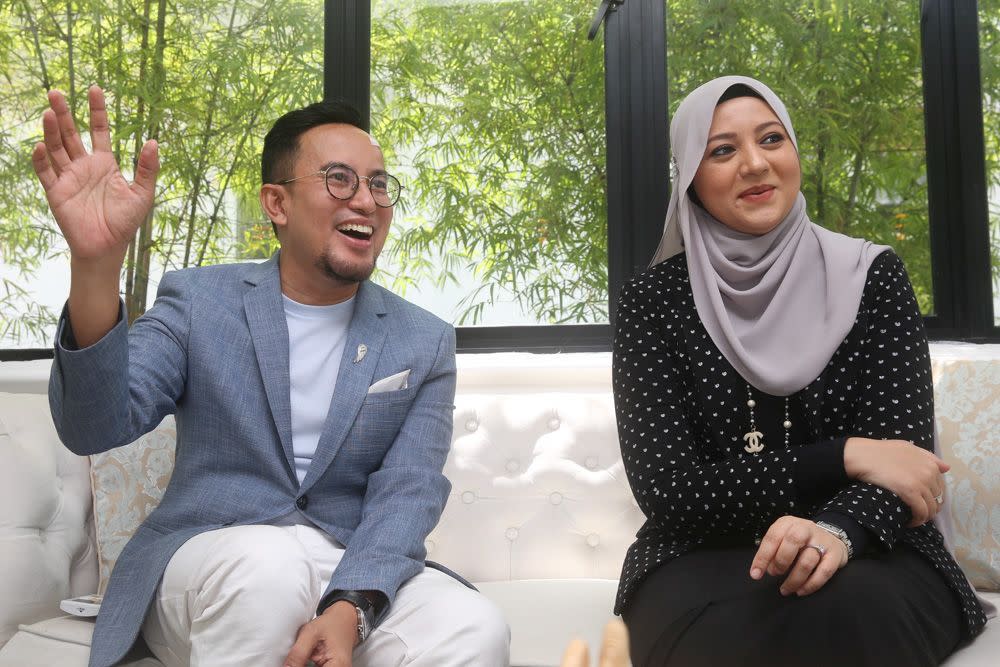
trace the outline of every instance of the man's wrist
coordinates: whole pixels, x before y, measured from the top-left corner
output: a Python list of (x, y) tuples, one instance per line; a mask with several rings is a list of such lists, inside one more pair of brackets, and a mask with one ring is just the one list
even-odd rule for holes
[(376, 607), (371, 598), (362, 591), (346, 590), (336, 590), (321, 603), (320, 613), (324, 613), (332, 606), (339, 602), (345, 602), (352, 605), (356, 614), (357, 644), (364, 642), (375, 627), (376, 613)]
[(343, 629), (350, 628), (351, 646), (352, 648), (357, 646), (361, 643), (364, 630), (358, 616), (359, 613), (356, 607), (348, 601), (339, 600), (326, 607), (322, 614), (322, 618), (330, 618), (336, 626)]

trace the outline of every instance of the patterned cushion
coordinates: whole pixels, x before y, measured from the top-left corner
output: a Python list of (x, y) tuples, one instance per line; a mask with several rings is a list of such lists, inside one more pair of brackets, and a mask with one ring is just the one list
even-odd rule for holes
[(947, 511), (951, 514), (953, 544), (957, 560), (973, 584), (980, 590), (1000, 591), (1000, 431), (1000, 362), (977, 358), (966, 353), (966, 359), (952, 358), (948, 355), (937, 356), (933, 361), (938, 437), (942, 457), (953, 466), (945, 476), (948, 492)]
[(176, 438), (176, 429), (173, 416), (167, 416), (158, 427), (129, 445), (91, 456), (91, 478), (94, 497), (94, 515), (99, 567), (99, 592), (104, 593), (111, 572), (122, 549), (141, 523), (160, 502), (173, 470)]

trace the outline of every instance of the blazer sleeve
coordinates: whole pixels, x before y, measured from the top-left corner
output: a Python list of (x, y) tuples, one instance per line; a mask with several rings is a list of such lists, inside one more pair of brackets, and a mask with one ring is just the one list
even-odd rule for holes
[(120, 305), (119, 321), (103, 338), (87, 348), (76, 349), (68, 310), (64, 309), (58, 325), (48, 393), (51, 412), (58, 435), (67, 448), (79, 455), (89, 455), (127, 444), (156, 427), (165, 416), (175, 411), (176, 402), (183, 393), (186, 380), (186, 344), (189, 327), (189, 291), (182, 273), (173, 272), (165, 275), (160, 284), (155, 304), (129, 328), (124, 305)]
[[(909, 440), (926, 449), (933, 450), (934, 426), (933, 388), (929, 352), (921, 314), (903, 263), (894, 252), (885, 252), (876, 259), (869, 272), (869, 283), (866, 289), (872, 296), (868, 334), (862, 348), (858, 375), (863, 389), (854, 410), (853, 436), (881, 439)], [(890, 548), (905, 530), (911, 516), (910, 508), (891, 492), (871, 484), (853, 482), (841, 489), (819, 511), (846, 514), (869, 531), (883, 547)]]
[(400, 585), (423, 569), (426, 552), (424, 539), (436, 525), (445, 506), (451, 485), (442, 472), (450, 449), (456, 384), (455, 341), (454, 329), (447, 325), (438, 342), (436, 357), (429, 373), (422, 383), (395, 439), (378, 470), (369, 475), (361, 512), (361, 520), (350, 539), (320, 604), (321, 609), (327, 597), (336, 590), (378, 590), (392, 603)]
[(843, 473), (842, 458), (834, 460), (839, 449), (828, 442), (812, 443), (786, 450), (772, 449), (757, 453), (726, 456), (697, 429), (692, 414), (696, 390), (686, 382), (688, 358), (677, 339), (684, 336), (677, 331), (688, 314), (677, 315), (684, 307), (664, 301), (662, 291), (641, 276), (624, 286), (619, 302), (613, 357), (613, 388), (620, 445), (625, 471), (637, 502), (646, 517), (681, 540), (700, 540), (710, 536), (759, 534), (779, 516), (804, 512), (814, 503), (800, 497), (800, 491), (821, 482), (834, 485)]

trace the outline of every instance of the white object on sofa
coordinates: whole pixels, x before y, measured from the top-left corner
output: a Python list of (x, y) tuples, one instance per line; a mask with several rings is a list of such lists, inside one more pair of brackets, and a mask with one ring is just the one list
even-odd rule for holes
[[(610, 354), (540, 355), (502, 354), (460, 356), (453, 450), (445, 469), (454, 487), (441, 522), (427, 539), (429, 556), (468, 576), (503, 609), (512, 629), (512, 663), (516, 665), (557, 665), (568, 641), (576, 635), (587, 639), (595, 656), (601, 630), (609, 619), (623, 555), (642, 519), (629, 491), (620, 460), (610, 392)], [(57, 606), (60, 599), (95, 591), (98, 578), (92, 527), (88, 519), (92, 506), (87, 459), (73, 456), (59, 444), (50, 420), (45, 392), (48, 362), (6, 362), (0, 365), (0, 390), (22, 394), (0, 394), (0, 453), (0, 600), (0, 667), (85, 666), (93, 620), (62, 617)], [(947, 667), (995, 667), (1000, 661), (1000, 621), (993, 620), (985, 635), (946, 662)], [(133, 667), (158, 667), (156, 660), (136, 654), (126, 663)], [(992, 346), (994, 363), (1000, 364), (1000, 346)]]

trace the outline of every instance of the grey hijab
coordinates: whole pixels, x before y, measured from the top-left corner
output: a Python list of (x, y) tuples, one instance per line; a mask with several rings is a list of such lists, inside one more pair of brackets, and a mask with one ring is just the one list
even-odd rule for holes
[(759, 390), (783, 397), (799, 391), (818, 377), (855, 322), (870, 265), (887, 247), (834, 233), (810, 222), (804, 198), (800, 192), (787, 217), (768, 233), (758, 236), (738, 232), (723, 225), (686, 195), (704, 155), (714, 110), (721, 96), (733, 85), (742, 84), (760, 94), (780, 120), (797, 150), (795, 134), (785, 106), (767, 86), (749, 77), (727, 76), (710, 81), (693, 91), (680, 105), (672, 121), (670, 135), (674, 165), (674, 182), (662, 237), (652, 265), (686, 250), (692, 291), (698, 315), (716, 346), (744, 379)]

